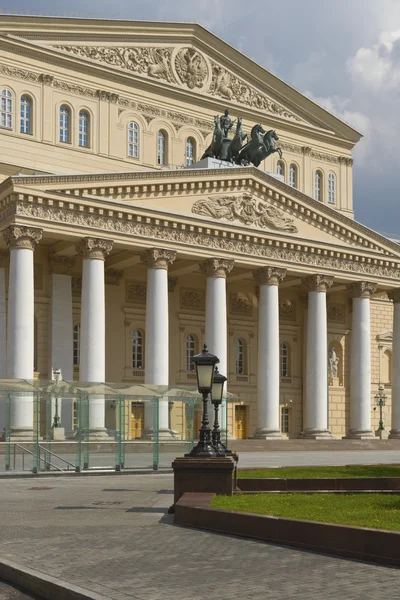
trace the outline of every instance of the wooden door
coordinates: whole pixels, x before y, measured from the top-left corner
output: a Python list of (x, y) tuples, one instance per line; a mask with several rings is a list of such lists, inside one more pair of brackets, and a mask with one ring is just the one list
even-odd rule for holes
[(131, 439), (135, 439), (141, 437), (144, 424), (144, 406), (142, 403), (138, 403), (132, 402), (131, 405)]
[(247, 439), (247, 406), (237, 405), (235, 408), (235, 437), (238, 439)]

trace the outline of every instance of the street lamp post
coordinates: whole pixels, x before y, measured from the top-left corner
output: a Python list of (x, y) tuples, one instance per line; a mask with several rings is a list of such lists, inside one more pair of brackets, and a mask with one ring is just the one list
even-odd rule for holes
[[(61, 419), (59, 415), (59, 399), (57, 394), (56, 393), (55, 402), (55, 413), (53, 421), (53, 428), (57, 428), (61, 427)], [(61, 377), (61, 371), (60, 369), (56, 369), (55, 371), (54, 369), (54, 377), (57, 385)]]
[(219, 411), (222, 401), (224, 385), (228, 378), (219, 373), (217, 366), (215, 367), (212, 390), (211, 391), (211, 401), (214, 407), (214, 424), (212, 432), (212, 443), (218, 457), (219, 456), (225, 456), (233, 454), (221, 441), (221, 432), (219, 424)]
[(209, 425), (209, 421), (207, 409), (208, 397), (211, 392), (213, 385), (213, 381), (214, 367), (219, 361), (218, 357), (208, 352), (205, 343), (202, 352), (192, 357), (196, 370), (198, 389), (202, 395), (203, 405), (202, 425), (199, 434), (199, 441), (189, 454), (186, 454), (187, 457), (215, 457), (217, 454), (213, 446), (211, 438), (211, 430)]
[(385, 406), (387, 396), (384, 392), (384, 386), (380, 384), (378, 391), (378, 392), (375, 396), (376, 405), (379, 407), (379, 413), (380, 417), (378, 430), (381, 431), (385, 430), (384, 429), (383, 418), (383, 406)]

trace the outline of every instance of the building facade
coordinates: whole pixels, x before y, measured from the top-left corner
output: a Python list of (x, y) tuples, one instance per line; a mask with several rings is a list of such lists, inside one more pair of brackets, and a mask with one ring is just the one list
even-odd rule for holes
[[(352, 150), (361, 135), (198, 25), (1, 16), (0, 56), (0, 214), (2, 234), (0, 286), (0, 378), (51, 379), (56, 368), (61, 368), (65, 380), (145, 382), (151, 384), (196, 385), (191, 358), (205, 343), (220, 359), (220, 371), (228, 377), (228, 389), (240, 398), (228, 412), (226, 425), (235, 437), (285, 438), (373, 437), (380, 417), (373, 398), (382, 384), (388, 397), (384, 412), (385, 429), (400, 438), (400, 369), (399, 332), (400, 245), (354, 221), (352, 193)], [(232, 118), (241, 118), (246, 133), (257, 123), (277, 132), (283, 156), (273, 153), (257, 167), (199, 160), (213, 139), (214, 117), (228, 108)], [(15, 440), (31, 436), (32, 412), (29, 399), (20, 398), (11, 414), (11, 430)], [(131, 406), (130, 436), (140, 435), (151, 428), (138, 402)], [(92, 413), (91, 428), (96, 436), (106, 435), (108, 415), (101, 401)], [(160, 414), (160, 430), (169, 437), (168, 403)]]

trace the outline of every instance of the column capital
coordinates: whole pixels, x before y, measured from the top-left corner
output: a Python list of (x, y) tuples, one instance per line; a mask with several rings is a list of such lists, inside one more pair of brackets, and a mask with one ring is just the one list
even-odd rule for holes
[(51, 274), (71, 275), (71, 270), (74, 266), (76, 261), (75, 256), (68, 256), (56, 254), (55, 252), (51, 252), (49, 255), (50, 269)]
[(226, 259), (215, 258), (211, 258), (206, 260), (200, 264), (200, 269), (207, 277), (222, 278), (226, 278), (227, 274), (233, 269), (234, 264), (234, 260)]
[(311, 275), (307, 277), (302, 278), (302, 282), (304, 286), (306, 286), (309, 292), (327, 292), (328, 288), (331, 287), (334, 278), (331, 276), (323, 274), (314, 274), (316, 275)]
[(400, 303), (400, 288), (396, 288), (398, 289), (395, 289), (388, 291), (388, 296), (393, 302), (394, 303)]
[(176, 258), (176, 251), (159, 248), (152, 248), (144, 251), (141, 255), (141, 260), (148, 268), (168, 270), (168, 264), (172, 264)]
[(16, 225), (11, 225), (3, 231), (3, 236), (7, 246), (11, 249), (25, 249), (34, 250), (35, 245), (41, 240), (43, 230), (39, 228)]
[(82, 256), (83, 259), (95, 259), (104, 261), (106, 256), (112, 249), (113, 245), (113, 241), (107, 239), (86, 237), (81, 240), (76, 245), (76, 251), (78, 255)]
[(279, 286), (279, 283), (283, 280), (286, 275), (287, 270), (283, 268), (271, 267), (263, 267), (253, 271), (253, 276), (259, 285), (265, 285), (263, 284)]
[(377, 288), (377, 284), (372, 282), (364, 281), (356, 282), (348, 285), (347, 287), (349, 294), (351, 298), (370, 298), (372, 294), (374, 294)]

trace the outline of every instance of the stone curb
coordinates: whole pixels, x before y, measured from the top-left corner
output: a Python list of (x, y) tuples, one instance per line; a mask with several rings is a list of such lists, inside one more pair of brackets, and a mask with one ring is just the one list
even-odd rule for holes
[(4, 559), (0, 559), (0, 579), (13, 585), (18, 586), (21, 590), (31, 594), (37, 595), (44, 600), (110, 600), (108, 596), (104, 596), (73, 584), (68, 583), (55, 578), (42, 572), (31, 569), (19, 564)]
[(56, 471), (35, 473), (29, 472), (24, 473), (22, 472), (19, 473), (11, 472), (0, 473), (0, 481), (3, 479), (15, 479), (34, 478), (67, 477), (76, 477), (107, 476), (114, 475), (118, 476), (123, 475), (161, 475), (172, 474), (172, 468), (164, 468), (157, 470), (129, 470), (117, 471), (113, 470), (107, 471), (98, 471), (78, 472), (70, 471), (60, 472)]
[(174, 523), (205, 530), (303, 549), (342, 557), (400, 567), (400, 532), (381, 530), (295, 519), (210, 508), (210, 503), (216, 494), (210, 493), (185, 493), (175, 505)]

